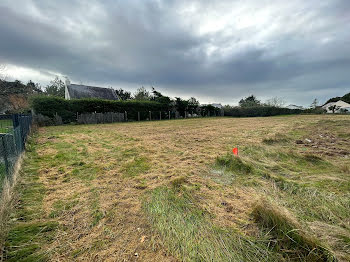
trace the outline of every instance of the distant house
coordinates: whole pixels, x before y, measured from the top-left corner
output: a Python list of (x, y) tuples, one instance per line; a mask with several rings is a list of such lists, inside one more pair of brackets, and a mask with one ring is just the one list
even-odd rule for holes
[(68, 81), (66, 81), (65, 94), (65, 99), (69, 100), (72, 99), (92, 98), (96, 98), (110, 100), (119, 100), (119, 98), (116, 93), (114, 89), (110, 88), (105, 88), (92, 86), (82, 85), (72, 84)]
[(211, 106), (221, 109), (223, 108), (222, 104), (218, 103), (213, 103), (209, 105), (213, 105)]
[(202, 106), (210, 106), (208, 105), (221, 109), (224, 107), (219, 103), (213, 103), (211, 104), (202, 104)]
[(305, 109), (301, 106), (296, 105), (292, 104), (289, 105), (285, 107), (289, 109), (298, 109), (302, 110)]
[(321, 107), (327, 111), (327, 113), (333, 113), (350, 112), (350, 104), (345, 102), (341, 100), (340, 100), (336, 102), (331, 102), (324, 105)]

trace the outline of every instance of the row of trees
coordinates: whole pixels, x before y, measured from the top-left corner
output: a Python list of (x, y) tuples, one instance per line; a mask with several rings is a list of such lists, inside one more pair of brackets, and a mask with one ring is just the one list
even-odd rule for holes
[[(127, 95), (123, 97), (119, 96), (122, 100), (126, 100), (133, 99), (137, 101), (152, 101), (157, 102), (163, 105), (163, 108), (169, 111), (177, 111), (183, 117), (185, 117), (186, 112), (191, 114), (204, 115), (221, 115), (220, 109), (214, 107), (210, 105), (201, 106), (199, 102), (196, 98), (192, 97), (190, 99), (186, 100), (179, 97), (175, 97), (175, 100), (169, 97), (164, 95), (153, 87), (151, 92), (142, 87), (135, 92), (133, 96), (130, 95), (132, 94), (121, 89), (117, 91), (118, 95), (120, 94)], [(128, 99), (124, 98), (128, 97)]]
[(239, 101), (239, 106), (243, 108), (255, 107), (264, 106), (279, 107), (283, 107), (285, 103), (281, 98), (276, 97), (269, 99), (264, 103), (263, 103), (259, 100), (253, 95), (250, 95), (249, 97), (243, 98)]
[[(283, 99), (276, 97), (269, 99), (264, 103), (263, 103), (259, 100), (253, 95), (251, 95), (247, 97), (240, 100), (239, 102), (239, 106), (244, 108), (253, 107), (266, 106), (275, 107), (279, 108), (284, 107), (285, 103)], [(316, 109), (319, 107), (319, 103), (317, 99), (314, 99), (310, 106), (309, 105), (309, 109)]]

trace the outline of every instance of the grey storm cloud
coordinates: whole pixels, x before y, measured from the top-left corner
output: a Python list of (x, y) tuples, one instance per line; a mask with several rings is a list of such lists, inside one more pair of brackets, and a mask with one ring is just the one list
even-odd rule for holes
[(29, 0), (1, 0), (0, 5), (0, 63), (23, 67), (42, 72), (50, 72), (68, 76), (74, 81), (122, 87), (152, 84), (164, 91), (172, 94), (195, 95), (200, 98), (225, 103), (231, 103), (246, 95), (253, 93), (264, 98), (279, 96), (290, 102), (302, 104), (309, 104), (313, 98), (326, 99), (330, 96), (342, 95), (350, 90), (350, 34), (348, 28), (350, 24), (350, 4), (349, 0), (301, 1), (268, 0), (230, 1), (179, 1), (157, 0), (103, 1), (63, 0), (59, 1)]

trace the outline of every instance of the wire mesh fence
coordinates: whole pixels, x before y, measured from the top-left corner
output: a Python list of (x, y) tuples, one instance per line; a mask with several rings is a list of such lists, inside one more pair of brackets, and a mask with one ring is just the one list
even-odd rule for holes
[(0, 121), (5, 120), (11, 121), (13, 127), (6, 129), (6, 132), (1, 132), (0, 135), (0, 192), (2, 191), (3, 183), (6, 178), (12, 181), (14, 171), (16, 163), (19, 158), (20, 154), (24, 151), (25, 147), (25, 143), (31, 127), (32, 119), (32, 115), (12, 115), (10, 120), (3, 117)]
[[(116, 122), (139, 121), (150, 121), (163, 120), (180, 119), (189, 118), (208, 117), (221, 116), (224, 114), (214, 112), (210, 113), (210, 112), (203, 114), (193, 112), (188, 112), (186, 111), (181, 114), (176, 111), (126, 111), (117, 113), (113, 112), (97, 113), (76, 113), (76, 122), (79, 124), (89, 124), (112, 123)], [(35, 120), (40, 120), (40, 117)], [(58, 116), (54, 116), (57, 118)], [(37, 124), (41, 125), (40, 123)]]
[(12, 116), (10, 115), (0, 115), (0, 134), (7, 133), (14, 129), (13, 128)]

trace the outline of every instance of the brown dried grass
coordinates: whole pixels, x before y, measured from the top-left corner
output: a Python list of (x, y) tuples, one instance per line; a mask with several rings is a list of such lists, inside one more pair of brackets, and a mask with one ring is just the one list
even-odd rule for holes
[[(47, 190), (43, 205), (46, 215), (51, 212), (56, 201), (69, 199), (76, 195), (78, 201), (77, 205), (56, 218), (61, 226), (49, 249), (53, 250), (52, 261), (135, 261), (176, 261), (160, 244), (157, 236), (152, 231), (141, 207), (141, 202), (144, 192), (168, 184), (170, 180), (185, 176), (188, 182), (193, 185), (199, 185), (199, 205), (213, 214), (214, 222), (219, 225), (234, 227), (248, 234), (255, 235), (258, 230), (250, 216), (255, 202), (262, 195), (251, 188), (219, 185), (210, 178), (211, 166), (217, 156), (224, 155), (234, 147), (260, 144), (263, 136), (273, 136), (296, 127), (301, 128), (325, 118), (327, 116), (296, 116), (298, 117), (249, 118), (216, 118), (153, 122), (111, 124), (101, 125), (48, 127), (40, 129), (38, 152), (43, 157), (57, 154), (57, 150), (44, 144), (49, 136), (57, 136), (49, 141), (54, 144), (65, 142), (74, 146), (78, 144), (87, 147), (87, 156), (84, 161), (101, 166), (96, 178), (88, 181), (74, 178), (64, 183), (64, 174), (60, 174), (57, 166), (50, 166), (50, 163), (42, 162), (40, 170), (40, 180)], [(123, 162), (133, 160), (120, 155), (122, 150), (136, 150), (133, 154), (146, 158), (151, 167), (148, 171), (141, 173), (136, 177), (123, 178)], [(91, 202), (97, 200), (91, 190), (98, 192), (99, 209), (103, 216), (96, 226), (91, 226)], [(65, 173), (72, 172), (72, 167), (66, 166)], [(82, 151), (74, 149), (78, 155)], [(139, 186), (141, 181), (144, 186)]]

